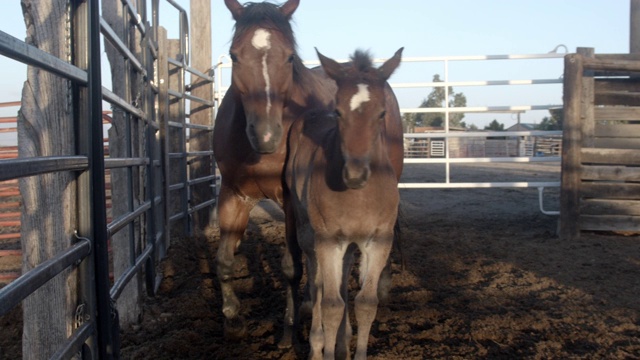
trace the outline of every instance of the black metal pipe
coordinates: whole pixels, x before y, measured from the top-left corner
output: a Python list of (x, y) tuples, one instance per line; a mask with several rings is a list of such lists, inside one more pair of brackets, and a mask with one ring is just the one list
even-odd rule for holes
[(0, 316), (4, 315), (24, 299), (61, 272), (84, 258), (90, 254), (91, 246), (89, 240), (81, 240), (65, 251), (50, 259), (45, 261), (7, 285), (0, 290)]

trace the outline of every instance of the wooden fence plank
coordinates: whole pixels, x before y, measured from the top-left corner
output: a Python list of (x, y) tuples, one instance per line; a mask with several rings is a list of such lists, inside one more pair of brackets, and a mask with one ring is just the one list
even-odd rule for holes
[(640, 107), (623, 106), (625, 107), (597, 107), (595, 110), (595, 119), (598, 120), (623, 121), (640, 120)]
[(596, 79), (596, 86), (595, 91), (598, 92), (620, 91), (624, 91), (637, 92), (640, 88), (640, 79), (636, 78), (602, 78), (600, 79)]
[(601, 214), (614, 215), (640, 216), (640, 201), (636, 200), (622, 200), (600, 199), (586, 199), (581, 202), (581, 214), (588, 215), (603, 215)]
[(634, 93), (622, 91), (612, 91), (608, 92), (600, 92), (595, 94), (595, 105), (617, 105), (636, 106), (640, 106), (640, 93)]
[(613, 138), (598, 138), (594, 139), (594, 146), (598, 148), (623, 149), (640, 149), (640, 138)]
[(597, 57), (585, 59), (584, 64), (585, 69), (600, 71), (633, 72), (640, 72), (640, 63), (637, 59), (633, 59), (625, 58), (622, 56), (607, 58), (602, 57), (604, 56), (595, 56)]
[(612, 166), (603, 165), (595, 166), (581, 166), (581, 180), (612, 181), (640, 181), (640, 167)]
[(582, 230), (597, 231), (640, 231), (640, 217), (634, 216), (617, 216), (613, 215), (609, 216), (603, 216), (585, 215), (580, 217), (579, 223)]
[(640, 152), (636, 150), (624, 149), (619, 149), (585, 148), (580, 151), (581, 155), (582, 163), (604, 164), (613, 165), (640, 165)]
[(630, 138), (640, 138), (640, 124), (611, 124), (607, 125), (596, 125), (595, 132), (595, 136), (600, 137)]
[(640, 200), (640, 183), (609, 182), (583, 182), (581, 185), (581, 196), (584, 198), (617, 199), (629, 199)]

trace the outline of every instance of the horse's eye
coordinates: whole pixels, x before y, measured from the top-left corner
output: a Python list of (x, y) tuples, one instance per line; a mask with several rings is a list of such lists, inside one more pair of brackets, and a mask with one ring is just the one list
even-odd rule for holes
[(289, 63), (293, 63), (294, 59), (295, 59), (295, 55), (293, 54), (289, 56), (287, 60)]
[(341, 118), (341, 116), (342, 116), (340, 111), (336, 109), (334, 112), (335, 116), (339, 118)]
[(383, 119), (386, 115), (386, 111), (382, 111), (379, 117), (381, 119)]
[(236, 55), (232, 53), (230, 53), (230, 57), (233, 63), (237, 63), (238, 61), (238, 59)]

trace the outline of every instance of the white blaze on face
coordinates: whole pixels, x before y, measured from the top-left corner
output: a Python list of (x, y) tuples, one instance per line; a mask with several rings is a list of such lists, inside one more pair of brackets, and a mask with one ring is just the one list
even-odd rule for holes
[(265, 82), (265, 92), (267, 100), (266, 110), (267, 114), (270, 112), (271, 106), (271, 100), (269, 95), (270, 91), (270, 79), (268, 71), (267, 60), (268, 50), (271, 48), (270, 39), (271, 34), (267, 30), (259, 28), (254, 33), (252, 40), (252, 45), (258, 50), (263, 50), (264, 54), (262, 58), (262, 72)]
[(359, 108), (364, 103), (369, 101), (370, 99), (369, 91), (368, 89), (368, 85), (364, 84), (358, 84), (358, 89), (357, 93), (352, 96), (350, 103), (350, 107), (351, 111), (353, 111)]

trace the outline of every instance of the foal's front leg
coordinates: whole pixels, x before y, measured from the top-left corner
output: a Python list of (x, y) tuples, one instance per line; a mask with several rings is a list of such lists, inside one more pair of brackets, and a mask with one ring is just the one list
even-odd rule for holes
[(393, 240), (393, 236), (391, 235), (378, 238), (371, 241), (365, 246), (361, 248), (362, 256), (360, 268), (361, 283), (361, 289), (355, 299), (355, 312), (357, 323), (357, 343), (355, 359), (360, 360), (366, 359), (369, 334), (377, 313), (378, 299), (377, 290), (381, 273), (385, 266), (391, 250)]
[(227, 186), (222, 184), (219, 198), (219, 208), (220, 242), (216, 258), (217, 277), (220, 283), (223, 300), (222, 311), (225, 317), (225, 322), (224, 326), (225, 336), (230, 339), (236, 339), (245, 337), (247, 332), (245, 320), (239, 314), (240, 303), (235, 293), (231, 283), (234, 275), (234, 256), (248, 223), (249, 213), (253, 205), (236, 194)]
[[(333, 239), (316, 240), (316, 252), (319, 268), (322, 275), (323, 289), (321, 302), (322, 320), (322, 324), (324, 332), (324, 359), (335, 359), (336, 355), (336, 350), (337, 336), (344, 319), (346, 303), (341, 294), (341, 287), (343, 280), (343, 260), (348, 246)], [(342, 335), (345, 335), (343, 330)]]

